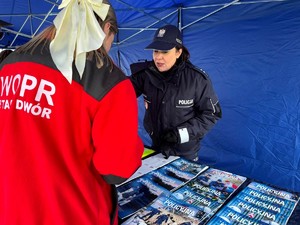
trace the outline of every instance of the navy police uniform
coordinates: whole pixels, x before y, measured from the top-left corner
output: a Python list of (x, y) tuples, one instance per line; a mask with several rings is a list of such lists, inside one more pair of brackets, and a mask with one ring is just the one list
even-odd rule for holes
[[(132, 83), (138, 96), (143, 95), (145, 106), (144, 127), (151, 137), (153, 148), (161, 152), (167, 156), (172, 155), (181, 156), (192, 161), (197, 158), (201, 140), (204, 136), (214, 125), (221, 116), (221, 109), (218, 98), (213, 89), (212, 84), (207, 74), (202, 70), (196, 67), (190, 61), (182, 61), (176, 64), (168, 72), (159, 72), (156, 68), (153, 61), (147, 63), (146, 67), (135, 73), (130, 78)], [(176, 136), (176, 140), (170, 142), (165, 140), (166, 134), (171, 133)]]

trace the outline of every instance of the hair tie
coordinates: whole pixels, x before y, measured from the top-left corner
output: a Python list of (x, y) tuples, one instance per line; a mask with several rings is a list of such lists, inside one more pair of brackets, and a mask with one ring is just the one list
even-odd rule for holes
[(101, 2), (103, 0), (63, 0), (58, 8), (63, 10), (58, 13), (58, 14), (54, 20), (54, 24), (56, 28), (56, 34), (50, 45), (50, 54), (56, 66), (70, 83), (72, 82), (72, 63), (75, 57), (75, 64), (81, 79), (85, 67), (86, 57), (86, 53), (98, 49), (102, 46), (105, 35), (96, 18), (94, 12), (103, 20), (106, 18), (110, 5)]

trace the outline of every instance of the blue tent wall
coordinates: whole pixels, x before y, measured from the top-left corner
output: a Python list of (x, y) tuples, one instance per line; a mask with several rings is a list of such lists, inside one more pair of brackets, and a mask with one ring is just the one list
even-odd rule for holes
[(300, 18), (298, 12), (300, 12), (300, 4), (295, 2), (291, 4), (280, 4), (280, 6), (265, 5), (266, 8), (253, 8), (253, 12), (246, 16), (238, 15), (239, 20), (233, 20), (229, 18), (220, 23), (205, 30), (206, 38), (211, 37), (201, 48), (208, 46), (215, 46), (206, 51), (202, 65), (212, 74), (223, 108), (224, 116), (214, 131), (204, 142), (200, 155), (203, 162), (234, 172), (297, 191), (300, 191), (299, 177), (300, 173), (299, 158), (300, 151), (299, 140), (299, 122), (300, 66), (299, 62), (300, 58)]
[[(300, 154), (299, 137), (300, 69), (300, 1), (290, 1), (288, 2), (279, 2), (257, 5), (241, 5), (229, 8), (190, 26), (183, 30), (184, 42), (191, 54), (191, 61), (205, 70), (210, 76), (220, 99), (223, 111), (223, 117), (208, 135), (204, 138), (199, 156), (202, 163), (276, 185), (280, 187), (295, 191), (300, 191), (300, 171), (299, 158)], [(151, 52), (142, 49), (151, 41), (154, 31), (146, 31), (129, 42), (112, 49), (111, 54), (126, 73), (130, 74), (129, 67), (130, 63), (143, 59), (151, 59)], [(142, 127), (143, 110), (143, 101), (139, 99), (140, 117), (140, 133), (146, 145), (151, 142)], [(183, 14), (182, 26), (193, 17), (197, 15), (196, 11)], [(169, 18), (168, 23), (177, 24), (177, 17)]]

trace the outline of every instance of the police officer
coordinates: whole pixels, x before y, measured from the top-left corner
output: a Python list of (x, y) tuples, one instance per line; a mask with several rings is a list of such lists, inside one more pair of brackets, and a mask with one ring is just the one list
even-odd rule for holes
[(221, 109), (218, 98), (213, 88), (211, 81), (206, 73), (202, 70), (194, 66), (189, 60), (190, 55), (189, 52), (182, 42), (182, 35), (180, 31), (176, 26), (171, 25), (167, 25), (158, 29), (155, 33), (152, 43), (145, 48), (153, 51), (153, 60), (148, 62), (146, 67), (136, 72), (130, 76), (131, 81), (135, 89), (137, 97), (143, 95), (145, 107), (144, 128), (149, 134), (152, 140), (152, 148), (162, 153), (167, 157), (171, 155), (180, 156), (189, 160), (198, 161), (198, 152), (200, 148), (200, 142), (202, 139), (221, 117)]

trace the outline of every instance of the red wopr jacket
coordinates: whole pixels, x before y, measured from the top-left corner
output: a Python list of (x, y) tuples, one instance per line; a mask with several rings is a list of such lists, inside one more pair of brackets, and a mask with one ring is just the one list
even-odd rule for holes
[(33, 54), (19, 54), (15, 52), (9, 55), (0, 65), (0, 225), (102, 225), (117, 224), (117, 197), (114, 185), (122, 182), (131, 176), (141, 164), (141, 157), (143, 150), (143, 145), (141, 140), (138, 136), (137, 100), (133, 87), (125, 75), (116, 67), (110, 72), (108, 67), (104, 66), (99, 69), (95, 59), (86, 61), (86, 67), (81, 80), (73, 67), (73, 80), (71, 85), (67, 80), (56, 68), (50, 56), (48, 48), (41, 49), (37, 48)]

